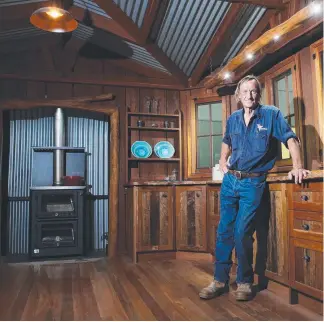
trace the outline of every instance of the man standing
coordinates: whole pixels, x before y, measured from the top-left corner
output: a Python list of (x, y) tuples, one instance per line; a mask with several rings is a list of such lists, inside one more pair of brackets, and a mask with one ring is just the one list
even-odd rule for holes
[[(215, 252), (216, 256), (214, 278), (210, 285), (201, 290), (199, 296), (204, 299), (209, 299), (219, 295), (228, 290), (229, 274), (232, 263), (231, 257), (233, 248), (235, 247), (237, 256), (238, 264), (236, 281), (238, 286), (235, 295), (237, 300), (248, 300), (252, 298), (252, 287), (254, 275), (252, 266), (253, 258), (253, 241), (252, 236), (255, 230), (256, 212), (260, 204), (266, 183), (267, 172), (273, 168), (277, 155), (278, 140), (288, 147), (293, 163), (293, 169), (288, 173), (289, 178), (295, 177), (295, 183), (301, 183), (310, 171), (303, 169), (300, 153), (299, 140), (284, 118), (280, 110), (273, 106), (260, 105), (261, 87), (257, 78), (251, 75), (244, 77), (238, 84), (235, 92), (236, 100), (243, 105), (243, 109), (234, 112), (227, 121), (226, 128), (221, 150), (220, 167), (225, 175), (222, 183), (220, 195), (220, 222), (218, 228)], [(229, 166), (227, 166), (227, 159), (231, 153)]]

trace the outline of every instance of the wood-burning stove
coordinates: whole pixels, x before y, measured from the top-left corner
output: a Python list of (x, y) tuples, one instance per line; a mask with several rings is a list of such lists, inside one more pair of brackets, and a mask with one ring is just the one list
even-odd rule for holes
[(83, 220), (84, 222), (84, 200), (86, 187), (80, 186), (75, 187), (69, 186), (51, 186), (47, 187), (31, 187), (31, 194), (30, 243), (30, 258), (61, 256), (82, 255), (84, 249), (83, 245), (84, 233)]

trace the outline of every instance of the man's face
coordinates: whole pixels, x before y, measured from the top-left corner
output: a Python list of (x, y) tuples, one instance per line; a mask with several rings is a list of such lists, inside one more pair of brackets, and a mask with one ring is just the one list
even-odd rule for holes
[(258, 91), (257, 81), (253, 80), (249, 80), (241, 84), (239, 94), (239, 98), (244, 108), (255, 108), (258, 104), (260, 100), (260, 95)]

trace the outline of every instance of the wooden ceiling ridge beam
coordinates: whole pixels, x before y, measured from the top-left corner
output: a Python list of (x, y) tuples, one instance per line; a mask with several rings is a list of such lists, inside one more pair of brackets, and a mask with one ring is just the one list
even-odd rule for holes
[(283, 10), (286, 8), (289, 1), (285, 0), (221, 0), (219, 1), (235, 3), (248, 4), (254, 5), (261, 6), (271, 9)]
[(207, 49), (200, 59), (189, 80), (190, 86), (196, 86), (208, 64), (210, 57), (212, 57), (216, 51), (218, 47), (225, 39), (226, 32), (233, 23), (235, 17), (236, 17), (243, 6), (243, 4), (233, 4), (231, 6), (212, 39)]
[(188, 78), (180, 68), (169, 58), (167, 56), (157, 45), (153, 44), (146, 44), (143, 35), (141, 31), (138, 27), (127, 14), (122, 11), (112, 0), (92, 0), (99, 6), (127, 32), (136, 40), (136, 43), (140, 45), (144, 48), (164, 67), (171, 73), (173, 77), (177, 79), (180, 84), (186, 87), (188, 82)]

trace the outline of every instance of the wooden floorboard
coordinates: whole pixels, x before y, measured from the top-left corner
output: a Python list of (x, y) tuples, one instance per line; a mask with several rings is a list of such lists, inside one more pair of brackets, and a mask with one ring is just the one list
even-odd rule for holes
[[(207, 301), (202, 300), (197, 296), (200, 289), (211, 282), (213, 269), (211, 262), (178, 259), (170, 260), (154, 260), (135, 264), (123, 257), (110, 260), (104, 259), (95, 259), (86, 262), (64, 263), (59, 262), (55, 263), (11, 264), (0, 264), (0, 320), (161, 320), (216, 321), (232, 320), (255, 321), (272, 321), (323, 320), (321, 316), (298, 305), (291, 306), (275, 294), (268, 290), (260, 291), (251, 302), (237, 302), (231, 292), (225, 294), (218, 298)], [(231, 291), (236, 284), (231, 280)]]

